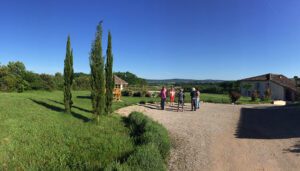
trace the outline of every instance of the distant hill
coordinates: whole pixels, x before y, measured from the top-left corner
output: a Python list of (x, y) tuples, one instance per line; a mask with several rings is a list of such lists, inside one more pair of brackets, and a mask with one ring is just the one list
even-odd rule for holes
[(146, 79), (146, 82), (149, 84), (194, 84), (211, 83), (218, 83), (226, 81), (224, 80), (219, 80), (207, 79), (203, 80), (187, 79), (164, 79), (160, 80), (150, 79)]

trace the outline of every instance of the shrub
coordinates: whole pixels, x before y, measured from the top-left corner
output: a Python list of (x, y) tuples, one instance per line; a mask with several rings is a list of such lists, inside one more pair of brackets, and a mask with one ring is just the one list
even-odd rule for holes
[(236, 103), (239, 99), (241, 97), (240, 93), (233, 91), (232, 90), (229, 94), (229, 98), (230, 97), (232, 103)]
[(142, 93), (140, 92), (134, 92), (133, 95), (133, 97), (142, 97)]
[(102, 170), (106, 171), (130, 171), (130, 170), (127, 164), (121, 164), (118, 162), (114, 162), (110, 164)]
[(270, 88), (267, 88), (264, 93), (264, 99), (261, 100), (270, 100), (271, 96), (271, 92)]
[(133, 112), (129, 115), (128, 119), (128, 123), (132, 133), (133, 134), (136, 136), (140, 136), (144, 131), (144, 128), (147, 121), (146, 122), (146, 117), (140, 113), (138, 112)]
[(133, 92), (129, 90), (125, 90), (123, 91), (122, 92), (122, 96), (132, 96), (133, 94)]
[(149, 100), (148, 103), (153, 104), (155, 103), (154, 100)]
[(145, 97), (152, 97), (152, 94), (150, 92), (146, 92)]
[(155, 144), (160, 152), (160, 153), (164, 159), (166, 159), (169, 153), (170, 149), (171, 148), (167, 130), (161, 125), (160, 124), (153, 121), (148, 121), (150, 122), (147, 122), (144, 129), (146, 129), (145, 130), (144, 134), (141, 135), (140, 140), (143, 144)]
[(146, 104), (146, 101), (142, 100), (138, 103), (141, 104)]
[(171, 147), (170, 143), (167, 130), (160, 124), (152, 120), (146, 116), (141, 113), (138, 112), (134, 112), (129, 115), (129, 122), (132, 133), (138, 138), (136, 139), (138, 144), (152, 144), (156, 145), (160, 153), (164, 160), (168, 155)]
[(252, 92), (251, 97), (251, 101), (256, 101), (258, 97), (258, 92), (256, 90)]
[(130, 155), (126, 163), (129, 166), (130, 170), (136, 170), (151, 171), (155, 170), (156, 171), (162, 171), (166, 170), (166, 167), (164, 163), (164, 160), (162, 159), (158, 149), (157, 150), (157, 146), (153, 144), (147, 144), (139, 147), (137, 149), (132, 155)]

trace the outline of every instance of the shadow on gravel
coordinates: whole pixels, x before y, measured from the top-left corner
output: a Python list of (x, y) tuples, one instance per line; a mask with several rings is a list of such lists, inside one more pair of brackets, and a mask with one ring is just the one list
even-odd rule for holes
[[(147, 108), (157, 110), (161, 110), (161, 108), (160, 104), (156, 103), (158, 104), (151, 104), (149, 103), (148, 105), (148, 103), (144, 105), (138, 104), (141, 106), (143, 106)], [(171, 105), (166, 105), (165, 107), (165, 111), (177, 112), (178, 106), (176, 105), (179, 105), (175, 103), (174, 105), (170, 106)], [(191, 108), (186, 105), (184, 107), (184, 111), (191, 111)], [(180, 107), (179, 111), (180, 111), (183, 109)]]
[[(259, 108), (242, 108), (241, 110), (239, 122), (236, 131), (236, 135), (235, 133), (236, 138), (260, 139), (279, 139), (296, 138), (300, 137), (300, 107), (261, 107)], [(300, 145), (298, 145), (296, 151), (300, 151), (299, 149)]]
[[(63, 108), (58, 107), (47, 103), (46, 102), (33, 99), (29, 99), (33, 102), (46, 108), (57, 112), (65, 112)], [(72, 116), (78, 119), (80, 119), (85, 122), (91, 121), (90, 120), (90, 119), (80, 114), (73, 112), (71, 112)]]

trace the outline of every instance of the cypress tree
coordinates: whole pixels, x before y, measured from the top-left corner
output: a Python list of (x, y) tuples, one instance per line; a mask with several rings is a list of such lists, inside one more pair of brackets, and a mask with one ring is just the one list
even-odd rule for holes
[(91, 96), (93, 111), (97, 118), (97, 121), (99, 121), (99, 115), (104, 114), (105, 104), (105, 85), (104, 64), (104, 60), (102, 54), (102, 22), (100, 22), (97, 27), (96, 37), (95, 40), (92, 45), (90, 56), (91, 79)]
[(112, 111), (113, 92), (114, 86), (113, 68), (113, 62), (112, 45), (111, 34), (109, 31), (108, 36), (108, 42), (106, 54), (106, 63), (105, 67), (106, 81), (106, 103), (105, 110), (106, 114), (110, 114)]
[(66, 48), (66, 54), (64, 62), (64, 101), (65, 109), (66, 113), (71, 113), (71, 108), (73, 103), (72, 100), (72, 95), (71, 90), (73, 79), (74, 72), (73, 67), (73, 52), (71, 49), (71, 47), (70, 36), (68, 36)]

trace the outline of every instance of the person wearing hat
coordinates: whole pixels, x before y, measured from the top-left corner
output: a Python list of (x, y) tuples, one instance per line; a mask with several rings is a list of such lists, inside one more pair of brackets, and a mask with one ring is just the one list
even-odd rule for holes
[(191, 109), (192, 111), (196, 111), (197, 97), (197, 93), (195, 88), (193, 86), (191, 93), (190, 92), (191, 100)]

